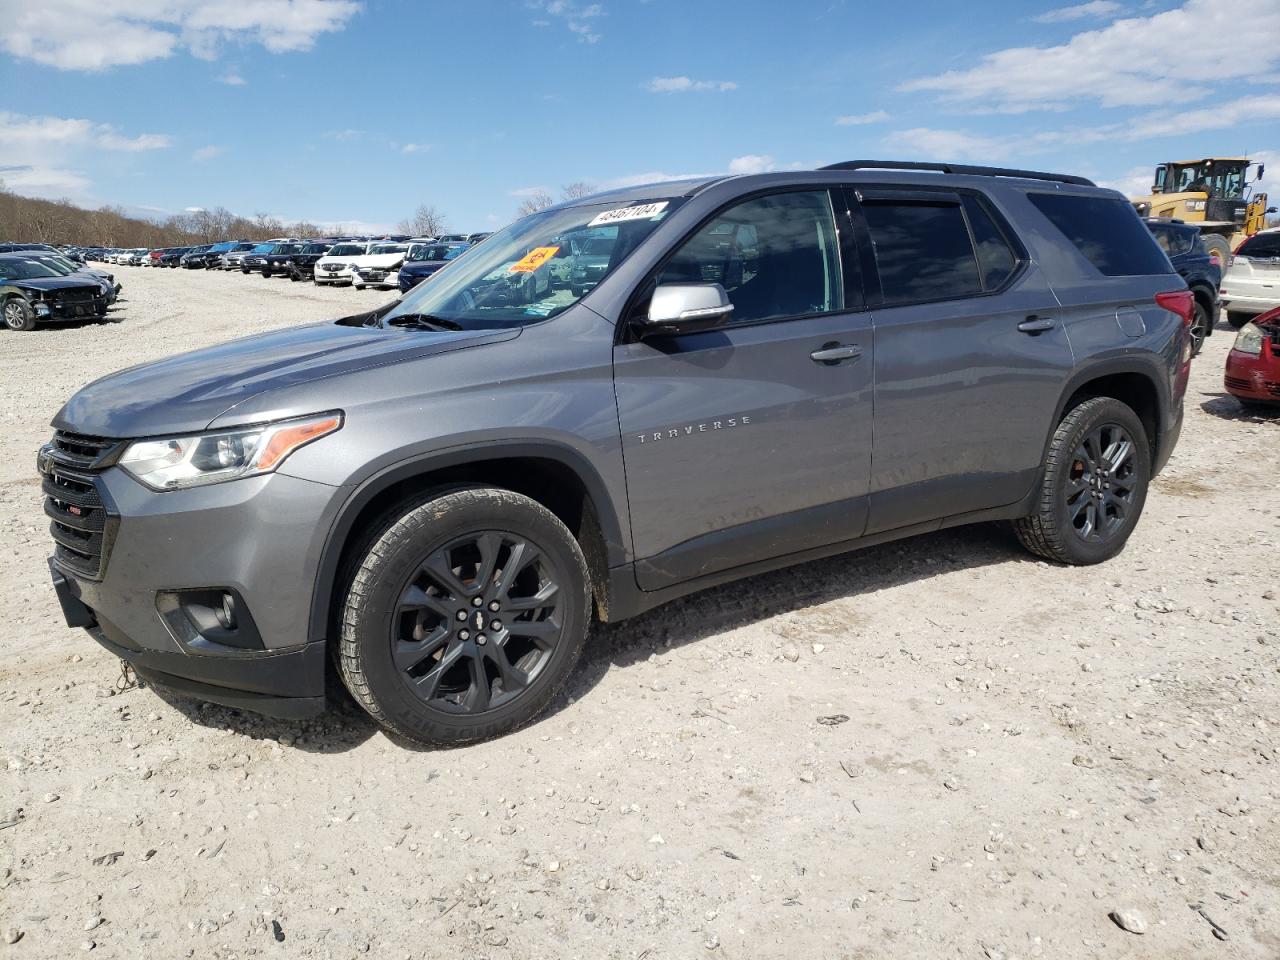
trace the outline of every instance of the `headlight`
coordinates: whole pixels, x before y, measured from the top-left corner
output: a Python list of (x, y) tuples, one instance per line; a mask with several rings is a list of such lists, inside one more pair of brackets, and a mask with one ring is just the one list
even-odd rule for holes
[(1187, 206), (1188, 210), (1198, 212), (1206, 210), (1206, 200), (1192, 200), (1187, 202)]
[(327, 413), (313, 417), (218, 432), (136, 441), (127, 448), (119, 462), (124, 470), (151, 489), (162, 491), (198, 486), (272, 472), (295, 450), (342, 427), (341, 413)]
[(1254, 323), (1247, 323), (1239, 331), (1232, 348), (1243, 353), (1257, 356), (1261, 354), (1265, 336), (1264, 331)]

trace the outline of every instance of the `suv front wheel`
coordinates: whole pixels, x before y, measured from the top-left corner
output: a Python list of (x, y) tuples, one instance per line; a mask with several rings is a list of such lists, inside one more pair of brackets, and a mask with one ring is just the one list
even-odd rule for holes
[(1069, 410), (1057, 428), (1049, 446), (1034, 514), (1014, 522), (1015, 531), (1024, 547), (1043, 558), (1063, 563), (1082, 565), (1099, 563), (1119, 554), (1136, 525), (1144, 505), (1151, 472), (1151, 452), (1145, 429), (1131, 407), (1112, 397), (1094, 397)]
[(338, 656), (340, 672), (353, 697), (386, 729), (411, 739), (434, 745), (455, 745), (505, 734), (532, 720), (551, 702), (573, 670), (585, 640), (591, 611), (586, 562), (575, 538), (556, 516), (532, 499), (500, 488), (465, 488), (443, 492), (396, 515), (368, 548), (351, 582), (343, 608)]

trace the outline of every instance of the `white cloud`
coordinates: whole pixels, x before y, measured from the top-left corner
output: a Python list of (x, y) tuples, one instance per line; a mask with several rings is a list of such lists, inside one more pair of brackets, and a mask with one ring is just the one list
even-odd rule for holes
[(1112, 0), (1092, 0), (1076, 5), (1052, 9), (1032, 18), (1035, 22), (1049, 24), (1067, 22), (1089, 18), (1102, 18), (1118, 12), (1123, 9), (1121, 4)]
[(1127, 172), (1118, 176), (1106, 178), (1098, 178), (1094, 181), (1100, 186), (1116, 190), (1127, 196), (1139, 196), (1149, 194), (1152, 183), (1155, 164), (1147, 166), (1129, 168)]
[(521, 198), (535, 196), (541, 194), (548, 194), (553, 193), (549, 187), (541, 186), (531, 186), (510, 190), (508, 196)]
[(726, 81), (694, 80), (686, 76), (675, 76), (671, 77), (654, 77), (642, 87), (652, 93), (705, 92), (709, 91), (722, 92), (735, 90), (738, 86), (736, 82)]
[(214, 145), (208, 145), (195, 150), (192, 155), (192, 160), (198, 162), (206, 162), (216, 158), (225, 152), (225, 148)]
[(868, 113), (852, 115), (846, 115), (837, 117), (835, 123), (839, 126), (849, 126), (873, 124), (883, 122), (889, 120), (889, 114), (883, 110), (879, 110)]
[(772, 156), (762, 155), (745, 155), (731, 159), (729, 166), (729, 174), (744, 175), (768, 172), (776, 168)]
[(365, 136), (365, 131), (351, 128), (326, 131), (321, 135), (326, 138), (341, 141), (351, 141), (360, 139)]
[(545, 15), (532, 20), (532, 25), (536, 27), (550, 27), (553, 18), (562, 22), (571, 33), (575, 35), (580, 42), (591, 44), (599, 43), (603, 36), (596, 24), (606, 14), (602, 5), (598, 3), (583, 5), (567, 0), (528, 0), (527, 6)]
[(217, 77), (218, 82), (232, 86), (243, 86), (247, 84), (247, 80), (237, 71), (231, 70)]
[(402, 154), (408, 155), (430, 151), (433, 148), (431, 144), (411, 143), (406, 143), (399, 149)]
[[(1120, 19), (1100, 29), (1078, 33), (1059, 46), (1009, 48), (984, 56), (976, 67), (911, 80), (898, 88), (906, 92), (935, 92), (945, 101), (1004, 110), (1030, 109), (1076, 101), (1095, 102), (1103, 106), (1154, 106), (1207, 98), (1218, 84), (1267, 74), (1280, 60), (1280, 4), (1238, 0), (1188, 0), (1180, 7), (1146, 16)], [(1149, 54), (1152, 38), (1157, 38), (1161, 50), (1195, 50), (1195, 56), (1181, 57)], [(1241, 56), (1241, 42), (1246, 42), (1249, 55)]]
[(77, 167), (95, 162), (102, 151), (128, 154), (168, 148), (173, 144), (169, 135), (147, 133), (135, 136), (125, 135), (111, 125), (78, 118), (27, 115), (0, 111), (0, 177), (9, 189), (27, 195), (60, 197), (66, 195), (83, 197), (92, 185), (88, 176)]
[(97, 70), (169, 57), (184, 49), (203, 59), (214, 59), (223, 43), (257, 43), (273, 53), (309, 49), (320, 34), (340, 30), (361, 7), (355, 0), (254, 0), (250, 2), (224, 2), (207, 0), (0, 0), (0, 21), (6, 25), (0, 33), (0, 47), (13, 56), (64, 70)]

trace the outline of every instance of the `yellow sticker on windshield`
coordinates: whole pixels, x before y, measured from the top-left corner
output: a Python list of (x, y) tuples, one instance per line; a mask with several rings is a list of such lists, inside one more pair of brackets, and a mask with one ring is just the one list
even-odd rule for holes
[(559, 246), (538, 247), (530, 251), (526, 256), (509, 267), (509, 272), (534, 272), (559, 251)]

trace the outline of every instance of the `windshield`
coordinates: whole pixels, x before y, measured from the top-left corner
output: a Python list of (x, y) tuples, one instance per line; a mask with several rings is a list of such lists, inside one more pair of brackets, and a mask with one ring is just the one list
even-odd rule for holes
[(1239, 199), (1243, 198), (1245, 165), (1241, 161), (1220, 161), (1171, 166), (1166, 176), (1165, 192), (1202, 192), (1219, 199)]
[(329, 248), (329, 244), (310, 244), (303, 247), (301, 251), (302, 254), (324, 254)]
[(25, 280), (55, 278), (61, 275), (50, 266), (31, 260), (18, 260), (0, 259), (0, 278)]
[(299, 249), (299, 244), (281, 244), (276, 246), (272, 252), (278, 255), (297, 253)]
[[(418, 286), (381, 319), (390, 324), (400, 317), (411, 323), (414, 317), (464, 329), (510, 328), (537, 322), (563, 312), (618, 266), (683, 200), (679, 198), (636, 204), (609, 206), (595, 204), (548, 210), (525, 217), (490, 238), (429, 283)], [(575, 238), (581, 238), (602, 252), (590, 254), (598, 267), (580, 278), (575, 272)]]
[(259, 244), (253, 247), (250, 252), (255, 253), (267, 253), (271, 251), (274, 245), (267, 243)]
[(46, 257), (39, 257), (33, 258), (41, 263), (64, 275), (68, 275), (78, 269), (74, 263), (61, 257), (51, 256)]
[(423, 261), (434, 262), (452, 260), (465, 251), (468, 247), (459, 245), (453, 246), (443, 245), (418, 246), (408, 257), (409, 261), (419, 262)]
[(1240, 246), (1235, 255), (1239, 257), (1256, 258), (1265, 258), (1280, 257), (1280, 232), (1273, 233), (1259, 233), (1248, 239)]
[(328, 256), (354, 256), (363, 255), (367, 249), (364, 245), (354, 244), (337, 244), (328, 251)]
[(372, 255), (402, 253), (407, 250), (407, 245), (403, 244), (380, 244), (374, 246), (369, 253)]

